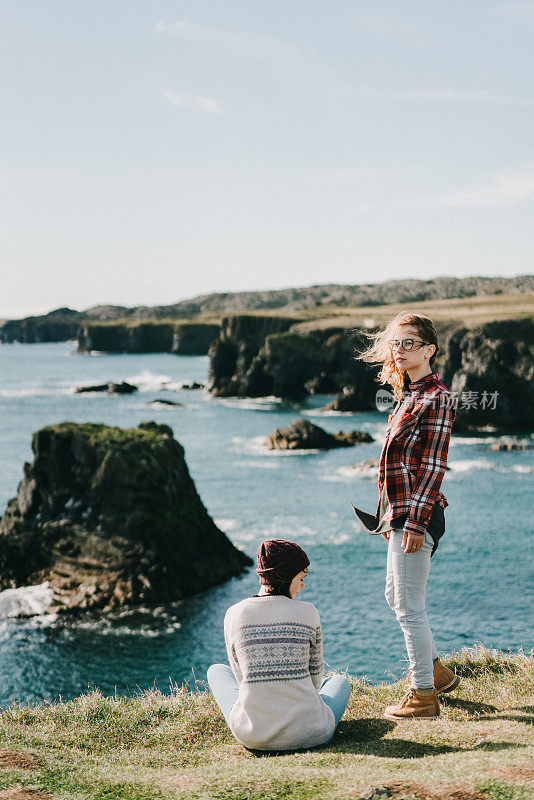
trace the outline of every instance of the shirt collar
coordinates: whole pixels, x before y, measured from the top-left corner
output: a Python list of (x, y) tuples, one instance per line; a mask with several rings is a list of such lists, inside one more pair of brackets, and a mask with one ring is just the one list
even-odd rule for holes
[(409, 383), (409, 388), (411, 391), (416, 390), (425, 386), (430, 383), (432, 383), (437, 380), (439, 380), (439, 373), (435, 372), (432, 372), (415, 381)]

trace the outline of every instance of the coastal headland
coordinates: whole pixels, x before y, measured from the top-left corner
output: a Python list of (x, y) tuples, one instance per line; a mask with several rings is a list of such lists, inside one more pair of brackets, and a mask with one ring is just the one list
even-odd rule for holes
[(104, 305), (81, 313), (62, 308), (42, 317), (5, 321), (0, 328), (0, 342), (60, 341), (69, 338), (76, 339), (78, 352), (168, 352), (180, 355), (209, 355), (208, 391), (218, 397), (250, 397), (273, 396), (298, 400), (314, 394), (334, 394), (326, 410), (354, 412), (376, 409), (377, 369), (354, 358), (366, 345), (365, 333), (374, 331), (400, 311), (409, 310), (426, 314), (435, 322), (441, 344), (434, 368), (452, 392), (457, 412), (454, 431), (476, 433), (525, 431), (534, 429), (534, 353), (534, 276), (520, 276), (516, 278), (436, 278), (428, 281), (408, 280), (348, 287), (326, 286), (267, 292), (210, 295), (170, 306), (132, 309)]

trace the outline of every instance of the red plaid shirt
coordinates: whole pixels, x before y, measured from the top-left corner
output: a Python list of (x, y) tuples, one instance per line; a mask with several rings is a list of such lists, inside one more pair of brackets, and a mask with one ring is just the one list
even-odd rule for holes
[[(384, 483), (391, 508), (391, 518), (407, 513), (407, 518), (403, 529), (405, 533), (424, 535), (435, 501), (445, 509), (449, 503), (439, 490), (445, 471), (451, 431), (456, 414), (449, 389), (439, 379), (438, 373), (432, 373), (409, 384), (409, 393), (397, 403), (389, 418), (379, 463), (379, 500), (377, 511), (378, 516)], [(392, 428), (392, 418), (404, 399), (406, 404)]]

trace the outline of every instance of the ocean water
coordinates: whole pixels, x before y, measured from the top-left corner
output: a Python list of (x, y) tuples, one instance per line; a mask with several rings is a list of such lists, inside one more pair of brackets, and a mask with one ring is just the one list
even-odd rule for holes
[[(297, 404), (274, 399), (217, 399), (202, 391), (181, 391), (182, 382), (207, 380), (208, 358), (154, 354), (140, 355), (76, 354), (74, 342), (33, 345), (0, 344), (0, 444), (3, 464), (0, 473), (0, 514), (17, 491), (24, 461), (32, 461), (31, 434), (42, 426), (63, 421), (88, 421), (130, 427), (149, 419), (168, 424), (185, 449), (188, 466), (202, 500), (220, 528), (253, 558), (262, 539), (276, 537), (293, 539), (306, 549), (311, 561), (306, 587), (297, 598), (315, 603), (321, 615), (326, 667), (363, 676), (376, 683), (400, 678), (407, 666), (401, 629), (384, 599), (386, 542), (359, 529), (349, 501), (374, 512), (378, 499), (377, 476), (353, 468), (359, 461), (379, 455), (387, 417), (378, 411), (354, 414), (323, 414), (318, 409), (331, 398), (319, 395)], [(432, 561), (426, 604), (438, 650), (446, 652), (480, 642), (503, 650), (533, 647), (532, 492), (534, 473), (532, 450), (492, 452), (490, 445), (497, 437), (452, 436), (442, 489), (450, 504), (446, 510), (446, 532)], [(70, 619), (41, 614), (25, 620), (0, 618), (0, 707), (16, 701), (70, 699), (97, 685), (104, 693), (132, 693), (155, 685), (164, 691), (177, 684), (203, 685), (209, 664), (226, 659), (222, 625), (226, 607), (258, 591), (258, 579), (252, 567), (242, 576), (176, 604)], [(330, 431), (362, 429), (372, 433), (375, 442), (326, 452), (269, 452), (261, 443), (268, 432), (303, 415)], [(130, 381), (141, 388), (135, 395), (74, 394), (73, 386), (110, 381)], [(144, 404), (158, 398), (180, 401), (180, 407), (149, 407)], [(521, 438), (532, 443), (534, 435)]]

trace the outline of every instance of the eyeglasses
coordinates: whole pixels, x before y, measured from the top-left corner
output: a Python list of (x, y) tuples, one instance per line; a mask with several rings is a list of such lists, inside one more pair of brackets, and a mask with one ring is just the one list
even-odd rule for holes
[(389, 344), (390, 350), (398, 349), (401, 345), (404, 351), (409, 351), (413, 349), (415, 344), (419, 342), (419, 346), (414, 349), (419, 349), (423, 344), (429, 344), (428, 342), (421, 340), (417, 340), (408, 338), (399, 342), (398, 340), (392, 340)]

